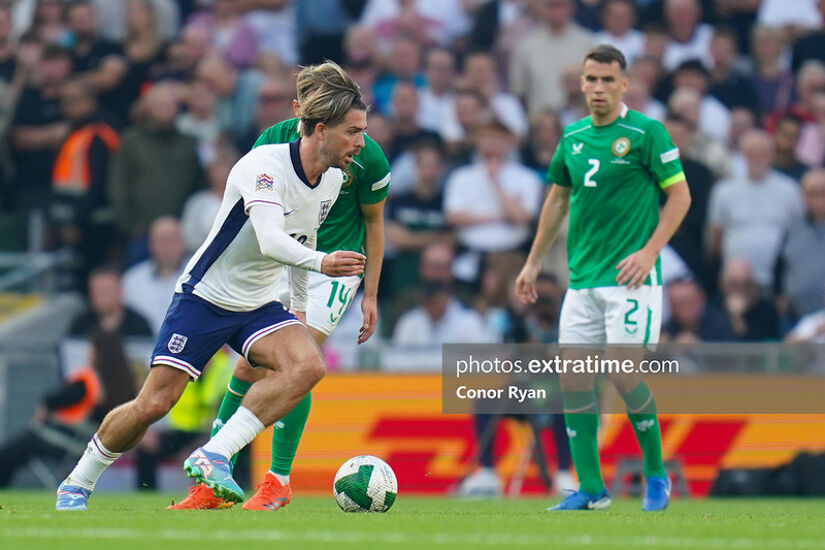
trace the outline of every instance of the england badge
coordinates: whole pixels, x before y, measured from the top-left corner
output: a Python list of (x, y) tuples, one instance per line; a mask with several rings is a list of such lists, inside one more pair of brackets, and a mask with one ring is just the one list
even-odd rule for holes
[(167, 346), (171, 353), (180, 353), (184, 348), (188, 340), (188, 337), (175, 333), (174, 333), (171, 338)]

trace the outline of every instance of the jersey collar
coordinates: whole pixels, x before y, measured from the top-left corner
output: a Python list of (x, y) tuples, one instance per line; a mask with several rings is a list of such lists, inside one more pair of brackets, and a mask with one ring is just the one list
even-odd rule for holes
[(299, 149), (301, 138), (299, 137), (298, 139), (289, 143), (290, 156), (294, 171), (303, 184), (311, 189), (315, 189), (320, 183), (323, 174), (318, 178), (318, 182), (314, 185), (310, 183), (306, 175), (300, 159)]
[(620, 118), (624, 119), (628, 113), (629, 109), (627, 105), (623, 102), (620, 114)]

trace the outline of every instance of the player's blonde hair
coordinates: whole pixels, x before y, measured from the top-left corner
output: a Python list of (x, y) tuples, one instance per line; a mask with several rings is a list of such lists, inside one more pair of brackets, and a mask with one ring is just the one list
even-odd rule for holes
[(330, 126), (335, 126), (343, 120), (351, 109), (367, 110), (367, 106), (363, 101), (358, 84), (336, 63), (328, 61), (318, 65), (303, 67), (297, 76), (296, 85), (297, 98), (300, 105), (300, 115), (302, 126), (302, 135), (311, 136), (319, 122)]

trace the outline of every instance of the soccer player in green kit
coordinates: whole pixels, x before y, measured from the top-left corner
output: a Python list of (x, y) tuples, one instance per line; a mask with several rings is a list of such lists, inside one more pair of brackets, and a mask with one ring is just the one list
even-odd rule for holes
[[(365, 147), (352, 159), (347, 180), (342, 186), (338, 197), (318, 232), (317, 248), (322, 251), (347, 250), (365, 253), (367, 258), (364, 274), (364, 294), (362, 302), (363, 323), (358, 338), (359, 344), (369, 340), (377, 326), (377, 291), (384, 250), (383, 210), (390, 183), (390, 166), (379, 145), (365, 134)], [(273, 426), (271, 467), (254, 496), (243, 504), (244, 510), (278, 510), (289, 503), (292, 493), (289, 476), (294, 458), (311, 406), (310, 393), (289, 414)], [(354, 298), (361, 281), (359, 276), (334, 278), (312, 273), (309, 278), (306, 312), (293, 312), (307, 327), (320, 345), (335, 328)], [(235, 368), (212, 431), (213, 436), (238, 408), (251, 385), (266, 374), (250, 367), (249, 363), (241, 356)], [(297, 99), (292, 102), (297, 117), (301, 101), (323, 84), (333, 80), (340, 67), (330, 62), (319, 65), (306, 67), (299, 72), (296, 83)], [(201, 509), (224, 508), (232, 505), (217, 497), (204, 484), (192, 486), (185, 500), (166, 509)], [(263, 132), (253, 146), (291, 142), (300, 138), (299, 118), (293, 118), (274, 125)], [(289, 284), (282, 280), (281, 304), (289, 305)]]
[[(585, 56), (581, 81), (590, 116), (567, 126), (549, 168), (548, 179), (554, 184), (542, 208), (538, 229), (529, 256), (516, 282), (516, 293), (526, 302), (536, 301), (535, 282), (540, 270), (540, 263), (553, 241), (567, 212), (570, 216), (567, 243), (570, 283), (560, 314), (560, 342), (564, 358), (581, 358), (589, 352), (582, 345), (596, 350), (603, 345), (630, 345), (608, 350), (613, 358), (630, 359), (638, 366), (647, 346), (657, 343), (661, 324), (662, 291), (659, 253), (677, 229), (690, 205), (690, 195), (677, 150), (662, 124), (626, 107), (621, 98), (627, 89), (626, 62), (622, 53), (614, 47), (600, 44)], [(580, 489), (549, 510), (594, 510), (609, 508), (610, 500), (601, 476), (597, 443), (598, 411), (593, 376), (561, 373), (563, 404), (572, 457), (580, 483)], [(664, 510), (669, 502), (670, 482), (662, 460), (661, 437), (653, 395), (638, 374), (611, 375), (611, 380), (623, 398), (644, 458), (645, 493), (642, 507), (644, 511)], [(663, 191), (667, 199), (660, 212), (658, 199)]]

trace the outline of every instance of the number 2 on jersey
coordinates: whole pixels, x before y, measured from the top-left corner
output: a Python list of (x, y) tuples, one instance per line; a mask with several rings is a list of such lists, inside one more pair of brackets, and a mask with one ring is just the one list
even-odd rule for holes
[(596, 187), (597, 183), (595, 180), (591, 179), (599, 169), (600, 163), (599, 159), (594, 159), (590, 158), (592, 159), (588, 159), (588, 163), (591, 165), (591, 169), (586, 172), (584, 179), (584, 187)]

